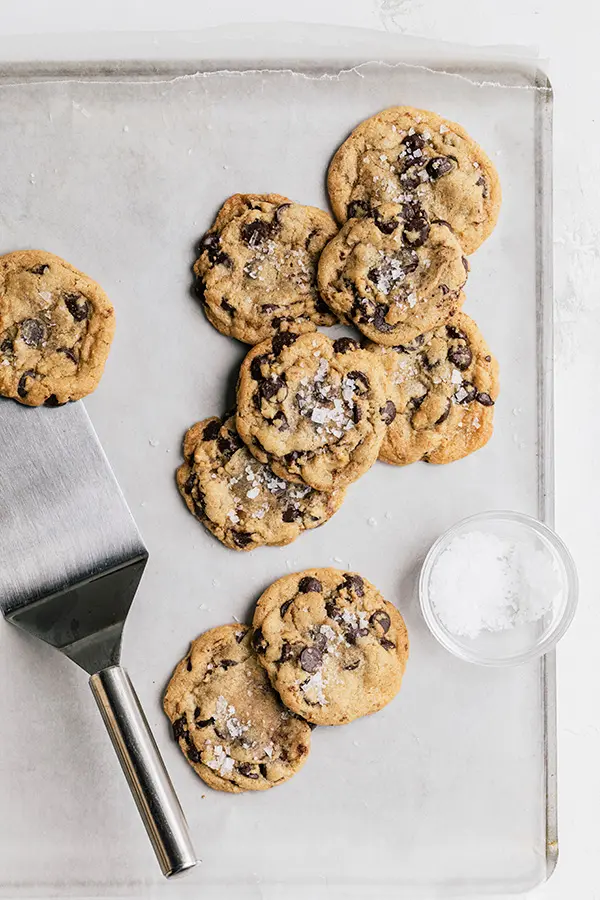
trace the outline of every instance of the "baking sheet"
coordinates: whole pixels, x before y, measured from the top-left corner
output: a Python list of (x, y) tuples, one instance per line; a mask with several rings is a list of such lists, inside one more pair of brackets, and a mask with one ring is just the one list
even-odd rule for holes
[[(203, 865), (177, 885), (180, 896), (237, 897), (414, 897), (524, 890), (544, 878), (556, 859), (553, 658), (513, 670), (483, 670), (454, 659), (433, 641), (419, 614), (415, 579), (421, 558), (439, 532), (460, 517), (486, 509), (509, 508), (548, 518), (551, 514), (549, 143), (550, 94), (542, 78), (525, 65), (452, 60), (436, 73), (436, 55), (395, 66), (389, 49), (375, 57), (360, 46), (320, 43), (318, 59), (299, 52), (291, 39), (278, 47), (262, 42), (253, 63), (236, 61), (234, 42), (204, 61), (77, 67), (6, 67), (0, 87), (0, 251), (39, 246), (63, 256), (101, 282), (117, 307), (117, 334), (102, 386), (86, 405), (150, 550), (150, 561), (126, 627), (123, 660), (133, 677), (187, 815)], [(479, 323), (501, 365), (501, 391), (492, 443), (472, 457), (445, 467), (376, 465), (349, 493), (344, 507), (331, 522), (287, 547), (236, 554), (217, 543), (191, 518), (174, 489), (173, 475), (184, 430), (197, 419), (222, 412), (230, 403), (244, 347), (211, 329), (189, 291), (193, 248), (224, 198), (235, 192), (279, 192), (306, 204), (325, 205), (324, 174), (333, 151), (359, 120), (398, 102), (431, 108), (462, 123), (491, 155), (500, 172), (505, 202), (496, 232), (473, 257), (465, 310)], [(263, 587), (286, 572), (328, 564), (360, 571), (404, 613), (411, 638), (411, 659), (399, 698), (378, 715), (338, 729), (316, 729), (310, 761), (289, 784), (268, 793), (234, 797), (206, 790), (175, 747), (159, 703), (170, 672), (196, 634), (222, 622), (247, 619)], [(0, 628), (0, 705), (0, 896), (152, 896), (174, 888), (162, 883), (81, 672), (51, 650), (6, 626)]]

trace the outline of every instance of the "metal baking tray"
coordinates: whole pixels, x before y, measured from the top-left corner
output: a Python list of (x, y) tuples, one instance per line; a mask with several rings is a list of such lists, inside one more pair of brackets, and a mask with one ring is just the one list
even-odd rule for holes
[[(511, 508), (553, 522), (552, 423), (551, 89), (543, 73), (527, 61), (405, 41), (389, 35), (341, 29), (264, 27), (149, 40), (116, 38), (107, 50), (77, 42), (81, 62), (62, 62), (59, 49), (46, 47), (54, 62), (28, 63), (26, 45), (0, 48), (0, 193), (1, 251), (38, 246), (63, 256), (101, 282), (117, 309), (117, 334), (103, 382), (86, 405), (150, 550), (149, 565), (125, 631), (124, 656), (182, 800), (203, 864), (176, 886), (163, 884), (88, 693), (85, 677), (69, 661), (7, 625), (0, 627), (0, 897), (101, 896), (244, 898), (414, 898), (524, 891), (548, 876), (557, 857), (556, 804), (555, 655), (515, 669), (480, 669), (453, 658), (430, 637), (418, 610), (415, 579), (423, 555), (439, 532), (463, 516), (491, 508)], [(463, 124), (491, 155), (500, 172), (505, 199), (497, 230), (472, 258), (465, 310), (476, 319), (501, 364), (501, 388), (494, 437), (485, 449), (453, 465), (394, 468), (378, 463), (349, 493), (343, 509), (322, 529), (305, 534), (293, 545), (237, 554), (221, 546), (192, 519), (176, 492), (174, 478), (183, 432), (194, 420), (223, 412), (231, 402), (236, 370), (246, 349), (212, 330), (189, 292), (193, 249), (221, 202), (232, 192), (279, 192), (306, 204), (325, 205), (324, 176), (330, 156), (356, 123), (387, 106), (400, 103), (431, 108)], [(346, 727), (315, 730), (310, 762), (289, 784), (266, 793), (230, 796), (205, 789), (172, 741), (160, 700), (172, 669), (197, 633), (235, 617), (246, 621), (261, 589), (286, 572), (326, 565), (351, 568), (370, 578), (407, 618), (412, 652), (402, 692), (383, 712)]]

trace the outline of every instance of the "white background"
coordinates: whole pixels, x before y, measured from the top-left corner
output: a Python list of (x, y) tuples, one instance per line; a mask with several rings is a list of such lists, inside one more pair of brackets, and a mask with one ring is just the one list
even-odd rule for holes
[(414, 34), (461, 43), (519, 45), (536, 48), (548, 61), (555, 92), (555, 184), (556, 430), (557, 530), (571, 547), (579, 569), (581, 585), (580, 610), (559, 651), (559, 824), (561, 859), (551, 882), (527, 896), (536, 900), (600, 898), (596, 861), (598, 854), (598, 800), (600, 793), (600, 716), (597, 636), (600, 629), (600, 600), (597, 588), (597, 511), (600, 507), (600, 477), (597, 456), (600, 439), (600, 422), (596, 385), (592, 378), (600, 325), (600, 139), (600, 69), (598, 49), (600, 6), (576, 0), (567, 3), (556, 0), (302, 0), (301, 4), (275, 0), (219, 0), (218, 4), (195, 0), (104, 0), (100, 3), (83, 3), (79, 0), (0, 0), (0, 35), (39, 34), (39, 58), (51, 55), (52, 34), (97, 31), (187, 31), (230, 22), (296, 21), (351, 25)]

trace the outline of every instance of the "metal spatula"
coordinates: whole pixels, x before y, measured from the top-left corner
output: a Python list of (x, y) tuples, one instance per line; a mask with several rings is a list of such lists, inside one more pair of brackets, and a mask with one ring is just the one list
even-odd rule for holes
[(7, 400), (0, 400), (0, 608), (7, 620), (62, 651), (90, 674), (90, 685), (164, 875), (170, 877), (193, 867), (196, 861), (184, 815), (129, 677), (119, 664), (123, 625), (149, 555), (81, 402), (56, 409), (29, 409)]

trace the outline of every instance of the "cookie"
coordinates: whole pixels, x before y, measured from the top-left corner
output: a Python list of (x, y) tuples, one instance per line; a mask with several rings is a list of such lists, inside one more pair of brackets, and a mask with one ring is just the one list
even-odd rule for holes
[(321, 250), (338, 229), (329, 214), (317, 208), (300, 205), (276, 194), (254, 195), (236, 194), (227, 200), (218, 214), (214, 224), (200, 242), (200, 254), (194, 266), (199, 292), (209, 321), (222, 333), (250, 344), (255, 344), (291, 327), (297, 332), (315, 331), (317, 325), (334, 325), (337, 319), (319, 297), (316, 281), (316, 267)]
[(345, 337), (333, 340), (318, 332), (310, 334), (281, 333), (253, 348), (242, 363), (237, 390), (238, 407), (236, 420), (238, 432), (254, 456), (259, 460), (269, 464), (277, 476), (293, 482), (303, 482), (319, 491), (330, 491), (344, 487), (364, 474), (376, 460), (386, 427), (395, 415), (395, 408), (385, 393), (386, 382), (382, 368), (373, 355), (361, 349), (355, 340)]
[(485, 445), (492, 435), (494, 406), (499, 390), (497, 362), (491, 354), (476, 324), (465, 314), (459, 312), (451, 324), (428, 332), (406, 345), (389, 348), (370, 343), (367, 348), (383, 362), (390, 384), (388, 391), (397, 409), (397, 415), (388, 429), (380, 450), (380, 459), (396, 465), (405, 465), (422, 459), (432, 463), (448, 463), (466, 456)]
[(494, 229), (501, 204), (501, 189), (496, 169), (485, 153), (461, 126), (432, 112), (406, 107), (391, 107), (362, 122), (336, 152), (328, 171), (328, 189), (333, 211), (340, 222), (366, 214), (372, 208), (386, 202), (413, 204), (415, 219), (423, 229), (430, 220), (445, 220), (451, 225), (467, 255), (474, 252)]
[(395, 606), (385, 600), (373, 585), (359, 575), (330, 568), (308, 570), (283, 577), (270, 586), (259, 599), (253, 619), (254, 631), (252, 643), (275, 688), (288, 708), (313, 724), (340, 725), (381, 709), (396, 695), (400, 688), (408, 656), (408, 637), (403, 618)]
[(318, 269), (319, 288), (325, 301), (342, 319), (352, 322), (372, 341), (391, 346), (410, 341), (418, 335), (449, 320), (464, 301), (462, 290), (466, 282), (469, 265), (458, 240), (446, 222), (415, 223), (415, 206), (386, 203), (374, 209), (364, 217), (350, 219), (326, 247), (321, 256)]
[(164, 697), (164, 710), (172, 724), (174, 738), (198, 775), (211, 787), (218, 790), (235, 793), (251, 790), (265, 790), (288, 780), (303, 766), (310, 751), (311, 727), (283, 707), (251, 645), (251, 632), (247, 626), (232, 624), (218, 627), (204, 633), (192, 642), (189, 653), (176, 667)]
[(13, 252), (0, 257), (0, 394), (30, 406), (55, 406), (84, 397), (93, 391), (100, 381), (115, 329), (114, 310), (107, 296), (95, 282), (62, 259), (44, 251), (33, 250)]
[(329, 493), (317, 491), (304, 484), (291, 483), (276, 476), (268, 465), (261, 463), (251, 455), (237, 433), (234, 413), (222, 420), (213, 417), (198, 423), (188, 430), (184, 440), (184, 455), (186, 462), (177, 470), (177, 484), (190, 511), (226, 546), (236, 550), (250, 550), (263, 545), (281, 546), (294, 541), (303, 531), (317, 527), (329, 519), (341, 506), (345, 492), (339, 489)]

